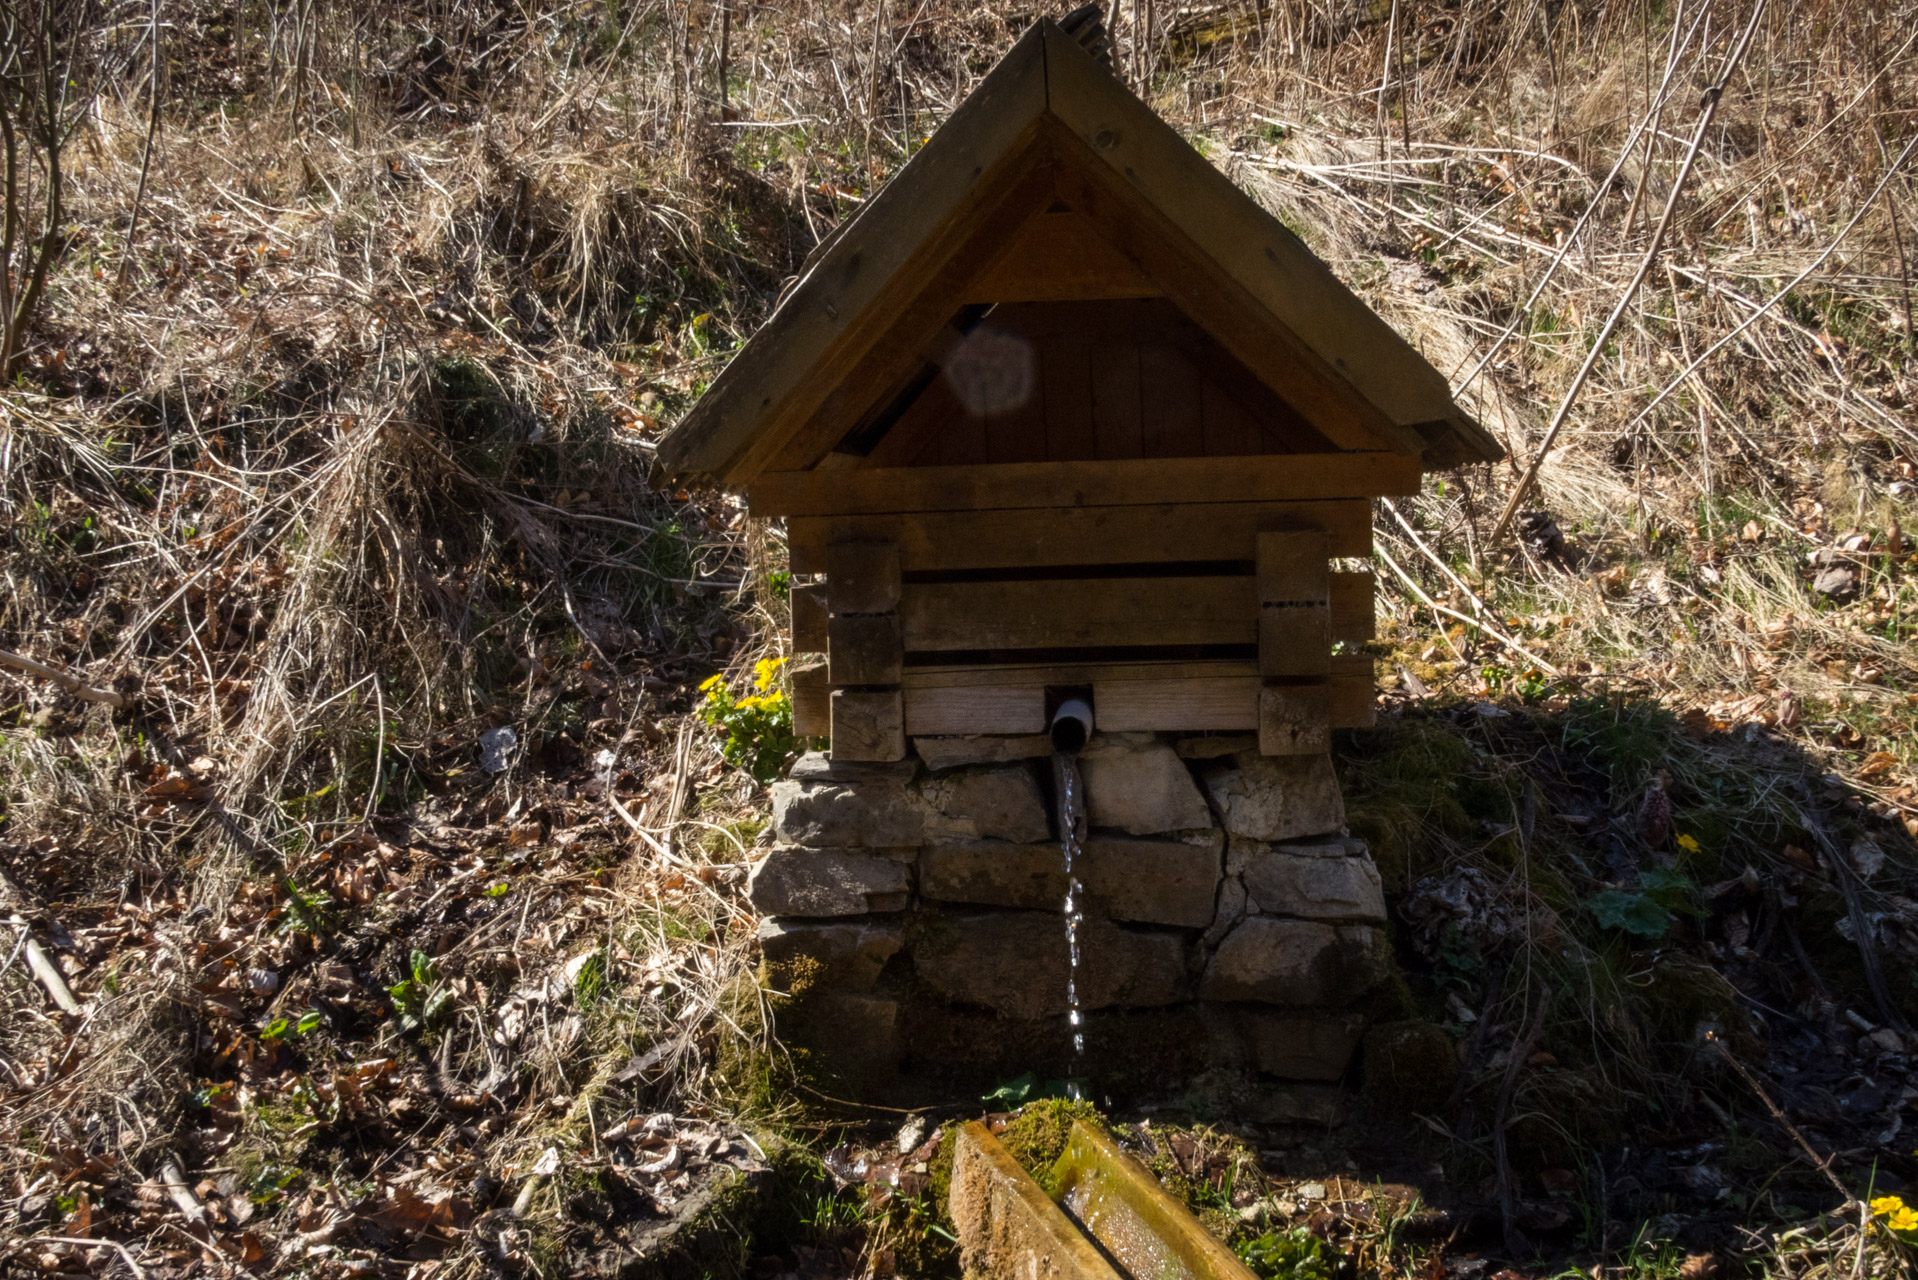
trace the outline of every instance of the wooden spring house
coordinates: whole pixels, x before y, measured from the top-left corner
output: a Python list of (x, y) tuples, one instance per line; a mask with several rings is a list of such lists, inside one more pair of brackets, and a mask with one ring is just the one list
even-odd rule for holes
[(788, 522), (794, 652), (825, 657), (794, 669), (795, 720), (801, 734), (829, 735), (836, 759), (900, 760), (912, 735), (1040, 733), (1061, 696), (1089, 694), (1100, 730), (1256, 731), (1267, 754), (1323, 752), (1330, 727), (1369, 723), (1374, 702), (1369, 658), (1333, 652), (1374, 634), (1371, 575), (1331, 570), (1333, 558), (1370, 556), (1372, 498), (1416, 493), (1423, 469), (1497, 458), (1501, 449), (1453, 400), (1445, 379), (1286, 230), (1140, 102), (1078, 38), (1048, 19), (1035, 24), (902, 171), (816, 250), (776, 311), (659, 447), (656, 480), (744, 489), (751, 513)]

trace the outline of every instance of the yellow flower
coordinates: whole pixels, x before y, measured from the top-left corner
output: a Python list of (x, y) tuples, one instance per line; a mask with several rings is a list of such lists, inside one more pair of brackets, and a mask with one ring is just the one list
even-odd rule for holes
[(755, 673), (757, 687), (763, 690), (769, 687), (785, 659), (762, 659), (755, 664)]
[(1887, 1227), (1895, 1232), (1907, 1232), (1918, 1231), (1918, 1210), (1908, 1205), (1899, 1196), (1886, 1196), (1870, 1201), (1875, 1215), (1883, 1219)]
[(749, 696), (738, 701), (736, 706), (741, 709), (752, 709), (758, 707), (763, 703), (764, 699), (758, 696)]
[(1700, 851), (1701, 846), (1695, 838), (1688, 834), (1680, 834), (1677, 839), (1679, 847), (1689, 853), (1696, 853)]
[(707, 679), (698, 686), (698, 690), (703, 693), (708, 692), (721, 682), (723, 678), (721, 674), (715, 674)]

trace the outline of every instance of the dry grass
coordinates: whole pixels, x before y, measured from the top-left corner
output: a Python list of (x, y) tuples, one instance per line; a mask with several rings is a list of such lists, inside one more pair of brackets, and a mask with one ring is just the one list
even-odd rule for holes
[[(488, 11), (454, 5), (168, 6), (162, 124), (149, 159), (144, 8), (101, 9), (96, 99), (73, 143), (69, 240), (17, 383), (0, 393), (0, 646), (67, 665), (134, 698), (121, 715), (3, 675), (6, 906), (36, 926), (83, 925), (67, 957), (89, 1005), (82, 1035), (54, 1020), (17, 963), (5, 971), (6, 1173), (33, 1182), (68, 1145), (142, 1171), (194, 1139), (193, 1089), (236, 1068), (219, 1046), (257, 1026), (265, 1001), (212, 1008), (249, 964), (300, 965), (380, 919), (399, 931), (351, 961), (384, 983), (401, 973), (409, 940), (452, 926), (422, 913), (441, 877), (478, 894), (497, 876), (522, 911), (447, 954), (464, 1002), (420, 1070), (446, 1095), (496, 1073), (500, 1000), (597, 946), (606, 990), (509, 1047), (524, 1088), (470, 1149), (499, 1169), (635, 1100), (607, 1083), (635, 1046), (667, 1042), (677, 1106), (766, 1107), (754, 1057), (727, 1047), (763, 1034), (740, 995), (752, 924), (736, 890), (760, 799), (687, 724), (697, 682), (776, 647), (778, 540), (721, 497), (648, 491), (651, 443), (762, 318), (813, 242), (901, 164), (1033, 14), (1012, 4), (733, 4), (728, 13), (722, 114), (718, 5), (669, 2)], [(1415, 678), (1474, 697), (1511, 690), (1536, 655), (1565, 675), (1558, 692), (1613, 686), (1724, 722), (1772, 724), (1857, 788), (1889, 831), (1918, 823), (1911, 646), (1912, 344), (1907, 247), (1918, 212), (1902, 154), (1918, 84), (1912, 5), (1771, 5), (1718, 110), (1658, 261), (1546, 459), (1535, 503), (1566, 537), (1487, 542), (1515, 466), (1447, 477), (1379, 523), (1379, 541), (1447, 616), (1388, 581), (1388, 641)], [(1287, 222), (1449, 374), (1522, 465), (1641, 256), (1709, 84), (1749, 10), (1729, 3), (1411, 4), (1283, 3), (1113, 6), (1118, 64), (1156, 106)], [(472, 742), (495, 724), (515, 725), (529, 763), (495, 784), (477, 773)], [(291, 884), (330, 894), (349, 927), (286, 930)], [(586, 790), (598, 751), (663, 855)], [(1860, 575), (1848, 603), (1815, 593), (1806, 556), (1828, 548)], [(391, 1024), (355, 1024), (342, 1054), (417, 1053)], [(273, 1158), (317, 1159), (258, 1123), (244, 1135)], [(559, 1199), (538, 1202), (543, 1231), (571, 1230)], [(381, 885), (379, 904), (355, 899), (354, 869)], [(1492, 621), (1524, 654), (1453, 615)]]

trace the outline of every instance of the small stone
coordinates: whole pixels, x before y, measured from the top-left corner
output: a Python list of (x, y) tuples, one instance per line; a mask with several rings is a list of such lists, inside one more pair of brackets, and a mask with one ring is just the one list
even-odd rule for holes
[(1335, 926), (1321, 922), (1248, 916), (1221, 943), (1207, 967), (1201, 994), (1210, 1000), (1245, 1000), (1277, 1005), (1337, 1007), (1372, 989), (1390, 973), (1383, 935), (1366, 925)]
[(1835, 565), (1821, 570), (1813, 579), (1812, 589), (1815, 593), (1835, 599), (1845, 599), (1856, 593), (1857, 575), (1852, 568), (1842, 565)]
[(762, 980), (788, 994), (798, 994), (801, 989), (826, 985), (851, 990), (870, 990), (887, 962), (902, 948), (905, 930), (897, 921), (845, 921), (822, 923), (762, 919), (758, 934), (764, 969)]
[(1257, 751), (1259, 745), (1257, 736), (1252, 734), (1237, 734), (1233, 735), (1213, 735), (1182, 738), (1174, 746), (1179, 757), (1190, 760), (1204, 760)]
[(1090, 826), (1144, 835), (1212, 827), (1212, 816), (1186, 765), (1170, 747), (1145, 734), (1140, 742), (1132, 735), (1098, 735), (1079, 757)]
[(748, 898), (761, 914), (778, 916), (825, 917), (903, 910), (911, 895), (912, 867), (909, 861), (862, 852), (777, 846), (751, 870)]
[(858, 784), (787, 780), (775, 783), (771, 791), (775, 831), (781, 842), (819, 848), (918, 846), (923, 841), (925, 829), (924, 805), (906, 785), (893, 781)]
[(1350, 1013), (1282, 1014), (1256, 1009), (1241, 1010), (1245, 1033), (1258, 1069), (1269, 1074), (1293, 1080), (1330, 1081), (1339, 1079), (1344, 1073), (1360, 1040), (1365, 1021), (1362, 1015)]
[[(1064, 927), (1057, 913), (1006, 912), (980, 915), (938, 917), (927, 920), (913, 947), (913, 965), (921, 981), (938, 994), (958, 1003), (991, 1009), (1010, 1018), (1030, 1019), (1062, 1017), (1068, 1010), (1067, 981), (1070, 966)], [(1077, 977), (1082, 1009), (1135, 1008), (1177, 1003), (1189, 997), (1182, 942), (1177, 934), (1127, 929), (1090, 915), (1080, 927), (1082, 963)]]
[(1345, 822), (1345, 810), (1331, 761), (1328, 755), (1276, 756), (1245, 754), (1206, 766), (1201, 776), (1230, 834), (1270, 842), (1341, 830)]
[(1363, 1078), (1365, 1092), (1378, 1101), (1407, 1112), (1429, 1112), (1447, 1102), (1459, 1074), (1458, 1050), (1450, 1034), (1441, 1025), (1421, 1020), (1406, 1020), (1381, 1024), (1367, 1032), (1363, 1041)]
[(1386, 913), (1380, 874), (1370, 857), (1336, 857), (1300, 856), (1276, 850), (1247, 860), (1242, 876), (1247, 893), (1260, 913), (1330, 920), (1355, 919), (1383, 921)]
[(969, 765), (999, 763), (1050, 756), (1053, 748), (1048, 734), (1028, 735), (982, 735), (917, 737), (912, 739), (913, 747), (929, 771), (939, 771)]
[(1051, 835), (1046, 803), (1031, 769), (1015, 765), (970, 769), (929, 779), (920, 788), (929, 811), (925, 826), (926, 837), (935, 842), (998, 839), (1021, 843), (1048, 841)]
[(1321, 1201), (1327, 1198), (1327, 1189), (1323, 1183), (1312, 1182), (1304, 1184), (1297, 1188), (1296, 1195), (1300, 1200), (1311, 1201)]

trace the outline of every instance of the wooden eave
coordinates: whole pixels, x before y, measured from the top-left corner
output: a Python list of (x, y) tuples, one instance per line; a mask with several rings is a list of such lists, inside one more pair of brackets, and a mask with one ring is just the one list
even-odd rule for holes
[(1496, 459), (1504, 452), (1453, 400), (1444, 378), (1284, 227), (1201, 156), (1051, 20), (1036, 22), (898, 175), (814, 252), (784, 301), (659, 446), (656, 480), (744, 488), (764, 473), (825, 452), (832, 429), (849, 426), (934, 344), (953, 311), (1013, 232), (1052, 198), (1059, 173), (1076, 182), (1075, 205), (1101, 209), (1103, 225), (1122, 228), (1120, 246), (1192, 317), (1267, 381), (1315, 382), (1346, 424), (1341, 447), (1406, 454), (1433, 468)]

